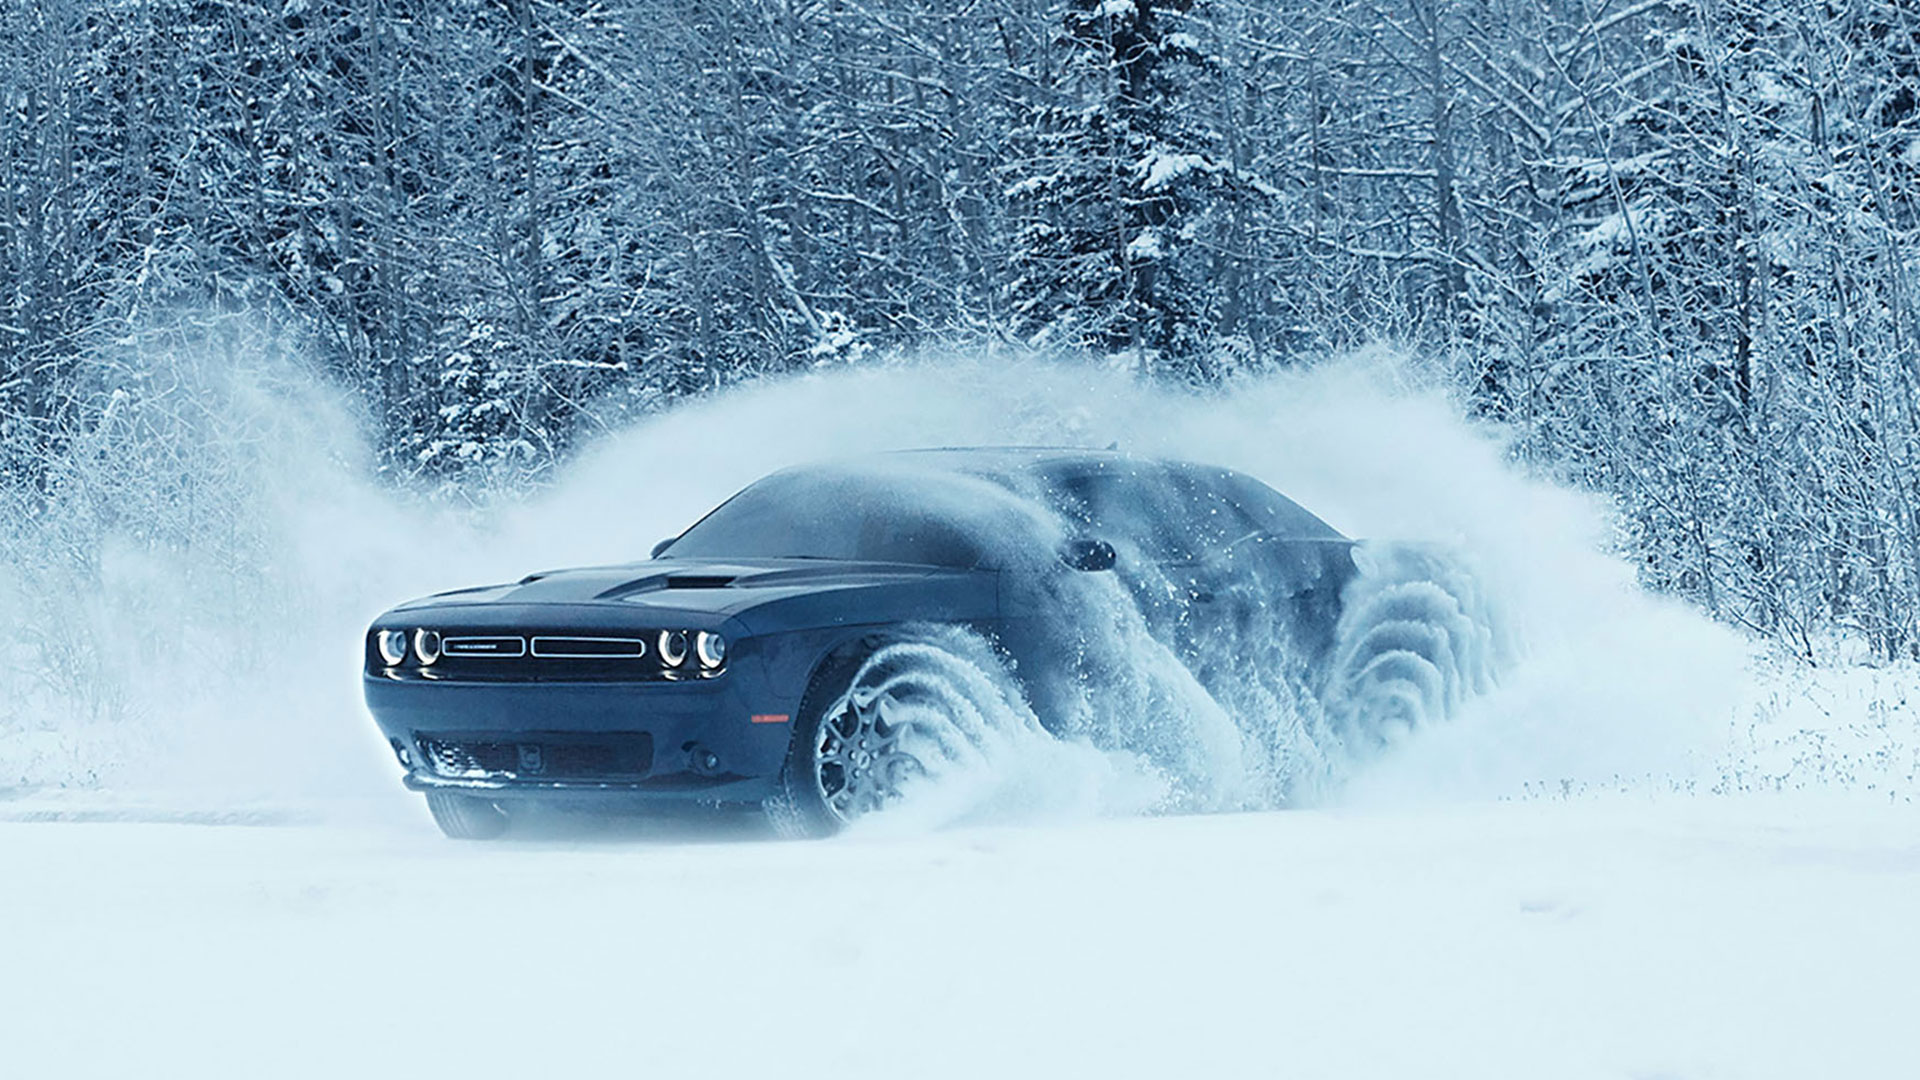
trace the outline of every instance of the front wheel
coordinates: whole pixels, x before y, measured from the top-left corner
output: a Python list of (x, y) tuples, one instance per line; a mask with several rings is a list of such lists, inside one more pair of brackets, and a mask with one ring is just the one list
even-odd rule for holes
[(928, 630), (926, 637), (881, 643), (856, 664), (823, 673), (806, 697), (782, 772), (780, 793), (766, 803), (765, 810), (777, 831), (794, 839), (835, 835), (854, 822), (897, 805), (915, 786), (935, 781), (978, 760), (994, 729), (1032, 718), (1000, 659), (982, 639), (956, 631)]
[(497, 838), (505, 833), (510, 822), (507, 813), (493, 801), (470, 795), (447, 792), (429, 791), (425, 796), (430, 811), (437, 825), (447, 837), (462, 840), (485, 840)]
[(781, 776), (782, 790), (766, 807), (776, 830), (794, 839), (833, 835), (854, 821), (900, 800), (904, 785), (926, 774), (923, 763), (902, 743), (908, 725), (900, 715), (906, 709), (890, 688), (861, 687), (858, 682), (824, 708), (802, 719)]

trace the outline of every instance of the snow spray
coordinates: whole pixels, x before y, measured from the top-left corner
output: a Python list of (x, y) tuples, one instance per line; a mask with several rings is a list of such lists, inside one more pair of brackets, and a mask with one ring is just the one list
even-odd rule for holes
[(452, 508), (380, 484), (353, 409), (290, 354), (254, 350), (243, 363), (230, 356), (161, 356), (175, 399), (133, 398), (94, 484), (134, 492), (136, 513), (100, 514), (101, 502), (62, 504), (10, 533), (0, 572), (0, 785), (191, 789), (206, 797), (302, 800), (394, 791), (396, 771), (359, 702), (361, 635), (370, 617), (403, 598), (559, 566), (633, 561), (744, 485), (782, 466), (903, 447), (1028, 444), (1100, 447), (1237, 468), (1272, 485), (1363, 544), (1339, 644), (1350, 670), (1395, 676), (1317, 685), (1279, 646), (1237, 650), (1244, 692), (1210, 695), (1153, 634), (1118, 586), (1094, 598), (1115, 664), (1146, 675), (1101, 707), (1118, 727), (1051, 736), (978, 648), (950, 641), (950, 684), (989, 716), (959, 782), (904, 819), (920, 822), (1523, 794), (1541, 784), (1686, 777), (1712, 763), (1740, 693), (1746, 644), (1691, 610), (1644, 595), (1608, 548), (1608, 510), (1600, 500), (1530, 476), (1510, 463), (1500, 430), (1463, 421), (1459, 402), (1417, 383), (1403, 358), (1373, 352), (1195, 392), (1145, 384), (1118, 366), (1032, 357), (933, 356), (756, 381), (642, 418), (591, 442), (539, 490)]

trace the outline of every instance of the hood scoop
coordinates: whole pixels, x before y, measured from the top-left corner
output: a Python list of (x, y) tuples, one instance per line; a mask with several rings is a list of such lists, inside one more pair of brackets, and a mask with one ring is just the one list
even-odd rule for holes
[[(716, 561), (703, 567), (667, 570), (609, 581), (591, 597), (598, 601), (634, 599), (663, 593), (706, 591), (744, 594), (755, 590), (803, 588), (869, 582), (882, 578), (925, 575), (929, 568), (885, 564), (821, 561), (768, 560), (721, 564)], [(724, 604), (732, 601), (717, 596), (712, 602)], [(705, 604), (687, 596), (683, 603)]]
[(640, 594), (666, 590), (721, 590), (732, 586), (739, 578), (739, 574), (678, 572), (666, 574), (654, 574), (626, 581), (597, 594), (594, 599), (603, 600), (622, 599)]

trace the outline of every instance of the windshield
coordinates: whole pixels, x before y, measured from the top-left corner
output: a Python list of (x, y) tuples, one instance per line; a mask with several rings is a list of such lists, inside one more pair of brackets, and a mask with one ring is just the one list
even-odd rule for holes
[(690, 528), (663, 552), (664, 557), (709, 558), (804, 558), (889, 562), (967, 568), (981, 564), (983, 547), (973, 539), (980, 531), (967, 525), (964, 513), (942, 508), (965, 505), (964, 500), (942, 499), (930, 488), (955, 478), (839, 468), (816, 468), (775, 474), (751, 485)]

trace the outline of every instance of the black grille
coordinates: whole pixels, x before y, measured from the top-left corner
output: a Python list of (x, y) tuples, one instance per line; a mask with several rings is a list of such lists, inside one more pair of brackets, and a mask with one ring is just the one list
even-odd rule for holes
[(448, 777), (505, 776), (513, 775), (517, 769), (517, 749), (515, 744), (491, 741), (447, 740), (421, 738), (420, 745), (423, 753), (436, 773)]
[(451, 778), (509, 780), (633, 780), (643, 778), (651, 769), (653, 750), (651, 735), (644, 732), (583, 735), (567, 733), (532, 733), (510, 738), (497, 735), (415, 734), (426, 763), (440, 776)]
[(537, 636), (532, 639), (532, 652), (535, 657), (545, 658), (594, 659), (623, 659), (638, 660), (646, 655), (646, 646), (643, 639), (635, 638)]

